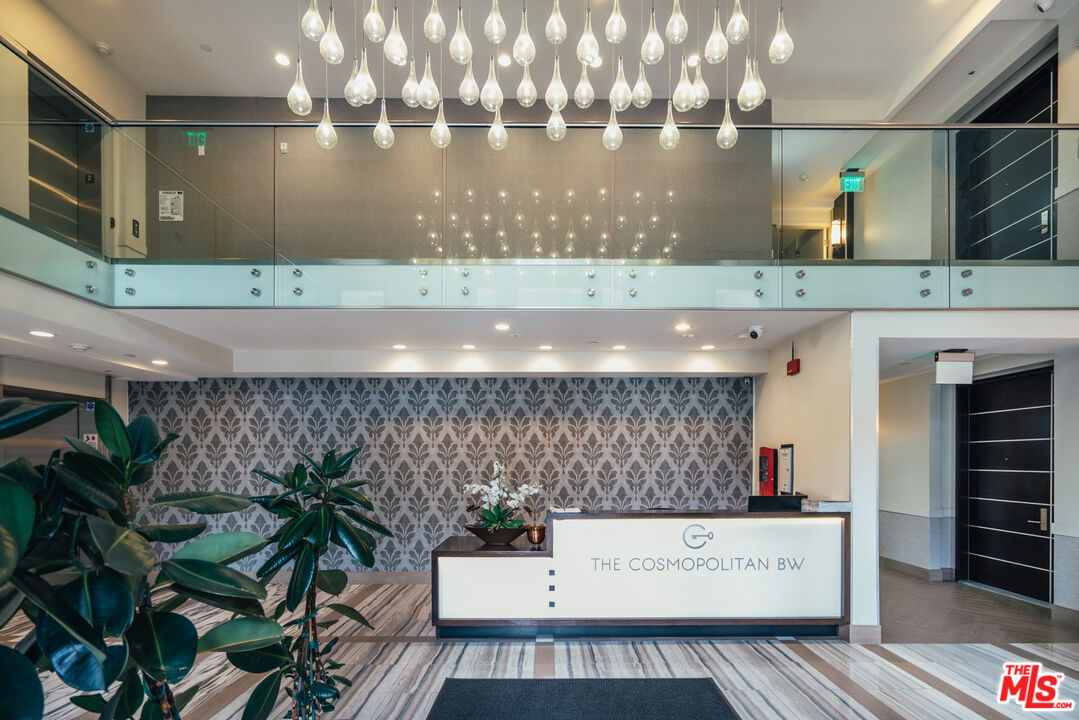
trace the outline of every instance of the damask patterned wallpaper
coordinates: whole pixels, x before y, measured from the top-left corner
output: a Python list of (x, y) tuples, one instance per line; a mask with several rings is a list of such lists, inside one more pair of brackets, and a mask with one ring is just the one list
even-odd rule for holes
[[(142, 503), (157, 494), (210, 489), (252, 495), (269, 492), (268, 484), (250, 472), (255, 468), (281, 472), (299, 460), (298, 450), (319, 457), (330, 448), (345, 450), (364, 443), (351, 477), (369, 479), (377, 516), (396, 534), (395, 540), (380, 540), (375, 571), (427, 571), (431, 548), (450, 535), (464, 534), (465, 504), (458, 486), (486, 479), (492, 460), (505, 459), (513, 481), (544, 482), (548, 487), (545, 505), (614, 510), (671, 507), (681, 509), (742, 509), (752, 484), (752, 387), (740, 378), (491, 378), (475, 379), (233, 378), (171, 383), (131, 383), (129, 412), (152, 416), (163, 429), (182, 436), (167, 451), (152, 481), (140, 489)], [(258, 507), (210, 519), (212, 530), (248, 529), (269, 536), (277, 520)], [(180, 510), (161, 511), (154, 521), (182, 519)]]

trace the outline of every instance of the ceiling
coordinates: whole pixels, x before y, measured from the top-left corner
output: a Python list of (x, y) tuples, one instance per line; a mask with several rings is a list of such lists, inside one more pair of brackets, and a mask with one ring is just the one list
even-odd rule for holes
[[(115, 50), (106, 60), (144, 92), (155, 95), (285, 96), (295, 69), (274, 64), (273, 55), (279, 52), (295, 57), (300, 9), (292, 0), (184, 0), (41, 0), (90, 44), (103, 40)], [(785, 4), (786, 26), (795, 40), (795, 56), (782, 67), (767, 63), (767, 46), (775, 29), (779, 0), (743, 1), (754, 33), (760, 27), (757, 55), (762, 58), (761, 72), (771, 99), (853, 102), (886, 108), (909, 81), (911, 70), (932, 53), (952, 29), (975, 7), (1011, 5), (1034, 16), (1032, 1), (941, 0), (817, 0)], [(553, 47), (544, 40), (543, 28), (551, 8), (548, 0), (528, 5), (529, 29), (540, 51), (531, 71), (541, 95), (552, 73)], [(569, 26), (569, 39), (562, 47), (562, 77), (571, 94), (580, 72), (573, 48), (583, 26), (584, 0), (565, 0), (560, 6)], [(474, 49), (474, 71), (481, 85), (486, 75), (489, 49), (481, 28), (490, 6), (486, 0), (464, 0), (466, 22)], [(606, 63), (592, 74), (598, 97), (605, 97), (613, 77), (612, 49), (602, 34), (613, 0), (592, 1), (593, 23)], [(681, 5), (691, 25), (686, 53), (697, 52), (710, 33), (714, 3), (688, 0)], [(624, 58), (630, 84), (636, 80), (644, 2), (630, 0), (621, 4), (630, 27)], [(427, 0), (401, 2), (399, 12), (406, 39), (422, 61), (422, 21), (428, 10)], [(316, 94), (323, 92), (323, 66), (314, 43), (304, 38), (302, 45), (308, 87)], [(354, 3), (344, 0), (335, 4), (336, 23), (349, 57), (353, 54)], [(499, 4), (508, 27), (507, 52), (518, 32), (522, 0), (504, 0)], [(657, 97), (667, 96), (668, 57), (646, 71)], [(447, 25), (447, 41), (434, 49), (435, 76), (439, 76), (438, 57), (456, 27), (455, 4), (443, 2), (442, 12)], [(464, 70), (447, 58), (443, 81), (447, 96), (454, 96)], [(329, 71), (330, 86), (339, 97), (352, 67), (347, 60)], [(725, 78), (726, 64), (704, 67), (705, 79), (716, 97)], [(729, 79), (736, 88), (744, 71), (744, 45), (733, 48)], [(397, 96), (408, 71), (391, 65), (386, 73), (391, 96)], [(503, 91), (512, 98), (522, 70), (515, 65), (502, 71)], [(661, 33), (671, 10), (671, 2), (657, 3), (657, 22)], [(377, 84), (381, 86), (382, 56), (374, 51), (370, 65)], [(384, 1), (380, 6), (388, 25), (391, 4)], [(361, 16), (367, 11), (364, 0), (355, 0)], [(724, 19), (729, 15), (730, 0), (722, 0)], [(323, 0), (320, 9), (326, 15), (329, 2)]]

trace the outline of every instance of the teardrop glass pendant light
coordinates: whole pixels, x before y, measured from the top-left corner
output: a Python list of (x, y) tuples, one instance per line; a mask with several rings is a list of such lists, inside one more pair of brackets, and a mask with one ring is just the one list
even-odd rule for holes
[(717, 133), (716, 142), (721, 149), (729, 149), (733, 147), (737, 141), (738, 137), (738, 132), (731, 118), (729, 100), (725, 100), (725, 112), (723, 121)]
[(344, 90), (344, 95), (349, 104), (358, 107), (373, 102), (377, 93), (367, 65), (366, 51), (365, 47), (362, 51), (362, 60), (354, 59), (354, 66), (352, 75)]
[(545, 34), (546, 38), (550, 44), (557, 46), (563, 43), (566, 39), (568, 35), (568, 28), (564, 18), (560, 10), (559, 0), (553, 0), (552, 11), (547, 21), (545, 28)]
[(322, 119), (316, 129), (315, 135), (318, 145), (325, 149), (331, 149), (336, 146), (338, 138), (330, 118), (329, 107), (329, 102), (327, 97), (324, 104), (324, 113)]
[(741, 8), (740, 0), (735, 0), (734, 5), (734, 9), (726, 29), (726, 37), (730, 44), (736, 45), (745, 41), (749, 33), (749, 23)]
[(591, 21), (591, 13), (590, 9), (586, 9), (586, 13), (584, 29), (576, 50), (578, 60), (583, 64), (591, 66), (595, 66), (600, 57), (600, 51), (598, 42), (592, 30)]
[(304, 34), (307, 38), (313, 41), (319, 41), (325, 32), (326, 28), (317, 6), (317, 0), (311, 0), (310, 4), (308, 9), (301, 19), (301, 27)]
[(464, 18), (463, 7), (459, 6), (457, 18), (457, 26), (453, 35), (449, 43), (449, 54), (452, 60), (462, 65), (467, 64), (472, 57), (472, 45), (467, 33)]
[(615, 151), (621, 147), (623, 140), (623, 133), (618, 124), (615, 110), (612, 108), (610, 114), (609, 121), (603, 132), (602, 139), (603, 146), (610, 151)]
[(451, 133), (444, 116), (443, 104), (440, 100), (438, 104), (438, 114), (435, 122), (431, 129), (430, 134), (431, 141), (437, 148), (442, 149), (448, 147), (451, 141)]
[(702, 75), (701, 65), (698, 61), (695, 71), (695, 76), (692, 84), (694, 95), (694, 102), (693, 107), (697, 109), (703, 108), (708, 102), (710, 97), (710, 93)]
[(632, 101), (635, 107), (643, 109), (649, 104), (653, 96), (652, 90), (649, 84), (645, 72), (643, 60), (639, 62), (639, 69), (637, 79), (632, 92)]
[(648, 31), (642, 43), (641, 56), (645, 64), (654, 65), (658, 63), (662, 60), (664, 53), (664, 43), (656, 28), (655, 11), (654, 6), (651, 11)]
[(415, 70), (414, 59), (410, 59), (409, 64), (409, 73), (405, 83), (402, 88), (401, 94), (403, 102), (409, 107), (414, 108), (419, 106), (418, 93), (418, 84)]
[(516, 96), (519, 104), (523, 107), (527, 108), (533, 106), (538, 98), (538, 91), (530, 75), (530, 70), (528, 66), (524, 66), (522, 79), (517, 89)]
[(527, 22), (527, 4), (522, 11), (522, 17), (520, 30), (519, 34), (514, 43), (512, 50), (513, 57), (517, 64), (526, 67), (532, 63), (535, 59), (537, 50), (536, 46), (529, 33)]
[(498, 4), (498, 0), (493, 0), (491, 10), (484, 24), (484, 31), (486, 39), (493, 45), (498, 45), (505, 39), (507, 30), (505, 22), (501, 15)]
[(423, 23), (423, 29), (426, 39), (433, 44), (440, 44), (446, 35), (446, 26), (438, 7), (438, 0), (432, 0), (431, 8)]
[(433, 77), (430, 52), (426, 56), (426, 61), (424, 74), (418, 85), (416, 97), (422, 107), (429, 110), (436, 108), (440, 101), (440, 95), (438, 87)]
[(386, 60), (395, 65), (400, 66), (404, 66), (408, 60), (408, 52), (407, 45), (401, 32), (399, 23), (397, 6), (395, 4), (393, 12), (390, 31), (386, 37), (383, 47)]
[(395, 138), (392, 128), (388, 122), (386, 110), (386, 100), (382, 99), (380, 117), (373, 131), (373, 136), (376, 143), (381, 149), (388, 149), (393, 146)]
[(500, 113), (500, 108), (496, 108), (494, 120), (488, 132), (488, 142), (490, 147), (494, 150), (498, 151), (504, 149), (508, 143), (508, 134), (503, 124)]
[(759, 72), (758, 60), (755, 56), (752, 63), (753, 80), (757, 88), (757, 94), (760, 98), (753, 107), (756, 107), (763, 103), (767, 96), (766, 89)]
[(632, 104), (632, 91), (626, 79), (624, 71), (623, 59), (621, 55), (618, 58), (616, 77), (611, 89), (608, 99), (613, 109), (619, 112), (626, 110)]
[(769, 48), (769, 59), (774, 64), (782, 64), (789, 60), (793, 53), (794, 47), (793, 41), (785, 26), (783, 8), (781, 4), (778, 13), (778, 20), (777, 29)]
[(681, 10), (679, 0), (674, 0), (673, 10), (665, 29), (665, 34), (668, 41), (673, 45), (681, 44), (685, 39), (688, 34), (688, 23), (685, 16)]
[(344, 47), (336, 29), (334, 8), (332, 2), (329, 9), (329, 19), (326, 29), (319, 42), (319, 47), (320, 53), (327, 63), (334, 65), (340, 64), (343, 60), (344, 56)]
[(466, 71), (463, 79), (459, 87), (459, 92), (458, 97), (463, 103), (470, 106), (475, 104), (479, 99), (480, 89), (474, 77), (471, 60), (469, 60), (466, 66)]
[(692, 83), (689, 80), (685, 58), (683, 57), (680, 66), (680, 78), (671, 98), (675, 109), (680, 112), (686, 112), (694, 107), (695, 95)]
[(567, 128), (565, 121), (559, 111), (552, 111), (546, 126), (546, 133), (549, 139), (556, 142), (561, 140), (566, 136)]
[(555, 58), (552, 79), (545, 93), (545, 101), (548, 108), (553, 111), (560, 111), (565, 108), (568, 101), (568, 95), (567, 90), (561, 78), (560, 71), (560, 64), (558, 55), (556, 53)]
[(763, 100), (760, 93), (760, 87), (758, 86), (754, 77), (751, 58), (747, 55), (745, 65), (746, 65), (743, 83), (740, 88), (737, 97), (738, 107), (744, 111), (749, 111), (759, 106)]
[(628, 26), (620, 7), (620, 0), (615, 0), (612, 12), (605, 26), (605, 36), (609, 43), (614, 44), (620, 44), (626, 38), (628, 31)]
[(679, 142), (680, 137), (680, 133), (674, 121), (673, 116), (672, 101), (668, 101), (667, 114), (666, 120), (659, 134), (659, 143), (662, 148), (666, 150), (672, 150), (676, 148)]
[(588, 66), (582, 64), (582, 70), (580, 79), (575, 89), (574, 96), (575, 103), (580, 109), (585, 109), (591, 106), (595, 99), (595, 92), (588, 76)]
[(312, 99), (305, 85), (302, 72), (302, 60), (297, 56), (296, 76), (294, 82), (289, 91), (287, 97), (288, 106), (294, 113), (300, 116), (306, 116), (312, 111)]
[(727, 57), (729, 44), (722, 27), (719, 7), (717, 6), (714, 12), (714, 24), (710, 35), (705, 46), (704, 55), (707, 62), (711, 64), (717, 64), (723, 61)]
[(496, 62), (494, 56), (490, 56), (489, 73), (486, 81), (480, 93), (480, 101), (483, 107), (489, 112), (495, 112), (502, 104), (504, 100), (504, 96), (498, 82), (496, 71)]
[(371, 5), (368, 12), (363, 19), (363, 27), (364, 33), (368, 40), (375, 43), (381, 43), (386, 37), (386, 26), (378, 7), (378, 0), (371, 0)]

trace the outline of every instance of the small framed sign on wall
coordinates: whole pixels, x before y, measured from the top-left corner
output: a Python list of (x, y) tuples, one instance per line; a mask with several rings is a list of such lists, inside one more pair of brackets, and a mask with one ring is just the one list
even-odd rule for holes
[(793, 444), (782, 444), (778, 453), (777, 482), (777, 490), (778, 494), (794, 494), (793, 481), (794, 447)]

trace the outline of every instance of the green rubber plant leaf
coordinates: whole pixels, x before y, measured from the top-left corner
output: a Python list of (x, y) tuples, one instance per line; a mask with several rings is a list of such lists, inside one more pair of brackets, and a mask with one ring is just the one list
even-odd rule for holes
[(48, 615), (85, 647), (100, 662), (104, 662), (106, 658), (105, 651), (101, 649), (102, 641), (101, 634), (97, 631), (68, 603), (61, 598), (57, 594), (47, 582), (36, 576), (22, 571), (18, 571), (11, 576), (10, 581), (39, 610), (37, 614), (39, 622), (41, 617)]
[(337, 596), (341, 594), (347, 585), (347, 576), (345, 572), (337, 569), (324, 570), (319, 570), (316, 576), (316, 582), (319, 589), (333, 596)]
[(310, 510), (303, 515), (291, 521), (290, 522), (278, 541), (279, 548), (282, 550), (289, 548), (295, 545), (308, 535), (312, 528), (318, 520), (319, 513), (315, 510)]
[[(25, 550), (34, 528), (35, 514), (36, 507), (33, 496), (22, 487), (16, 484), (7, 482), (0, 482), (0, 526), (7, 528), (13, 537), (16, 545), (17, 552), (20, 556)], [(7, 578), (3, 575), (0, 579), (0, 586)]]
[(265, 599), (267, 590), (256, 581), (237, 571), (208, 561), (193, 559), (170, 559), (163, 562), (162, 567), (167, 576), (181, 586), (213, 594), (244, 598)]
[(134, 601), (129, 587), (119, 575), (106, 571), (100, 571), (85, 575), (67, 584), (57, 591), (57, 596), (66, 601), (97, 630), (108, 636), (120, 637), (130, 625), (134, 617)]
[(276, 703), (280, 689), (283, 673), (279, 671), (264, 678), (253, 690), (245, 707), (241, 720), (267, 720)]
[(234, 614), (256, 616), (263, 616), (264, 612), (261, 603), (257, 600), (250, 598), (231, 597), (223, 595), (217, 595), (197, 590), (187, 587), (177, 588), (179, 593), (178, 597), (194, 600), (210, 606), (222, 609)]
[(326, 606), (329, 608), (354, 621), (373, 629), (373, 627), (364, 616), (351, 606), (339, 603), (333, 603)]
[(177, 682), (185, 677), (193, 665), (198, 649), (198, 636), (195, 626), (185, 617), (176, 613), (156, 613), (151, 611), (139, 613), (125, 637), (130, 647), (131, 658), (142, 671), (158, 682)]
[[(134, 715), (141, 705), (145, 696), (142, 683), (137, 668), (131, 667), (122, 677), (121, 685), (113, 699), (113, 720), (126, 720)], [(103, 717), (98, 720), (108, 720)]]
[(163, 713), (159, 703), (151, 699), (147, 699), (143, 705), (142, 710), (139, 716), (140, 720), (163, 720)]
[(295, 610), (302, 602), (308, 589), (313, 581), (315, 568), (315, 550), (309, 543), (304, 543), (296, 559), (288, 586), (286, 597), (286, 606), (289, 611)]
[(19, 590), (11, 585), (0, 588), (0, 630), (4, 627), (18, 611), (23, 601), (24, 596)]
[(244, 509), (252, 504), (247, 498), (235, 494), (212, 492), (185, 492), (165, 495), (156, 498), (151, 507), (159, 507), (163, 506), (176, 507), (200, 514), (222, 514)]
[(102, 554), (105, 565), (119, 572), (138, 577), (144, 577), (153, 569), (156, 559), (153, 549), (147, 540), (131, 528), (124, 528), (98, 517), (88, 516), (87, 520), (94, 543)]
[(106, 402), (99, 401), (95, 405), (94, 414), (95, 422), (99, 437), (107, 449), (125, 463), (132, 459), (132, 445), (127, 429), (121, 417), (113, 407)]
[(43, 489), (43, 474), (24, 457), (20, 457), (0, 467), (0, 482), (12, 482), (20, 486), (32, 495)]
[(77, 465), (77, 461), (70, 467), (57, 465), (53, 469), (60, 485), (67, 491), (95, 507), (107, 510), (116, 510), (119, 506), (114, 489), (108, 485), (90, 480), (84, 475), (71, 469)]
[(174, 695), (174, 703), (178, 711), (179, 710), (183, 710), (195, 696), (199, 689), (199, 684), (193, 686), (185, 689), (185, 690)]
[(72, 704), (82, 709), (92, 713), (99, 714), (103, 712), (106, 704), (104, 699), (100, 693), (90, 695), (85, 695), (70, 697), (69, 700)]
[(351, 467), (353, 459), (363, 450), (363, 446), (360, 446), (348, 452), (336, 461), (333, 470), (335, 472), (341, 472), (342, 475), (348, 472)]
[(340, 543), (354, 558), (366, 567), (372, 567), (374, 563), (374, 546), (373, 537), (350, 524), (348, 520), (342, 515), (336, 515), (335, 532)]
[(13, 533), (6, 525), (0, 524), (0, 584), (6, 583), (9, 577), (15, 572), (21, 558), (21, 552), (16, 539)]
[(357, 523), (371, 530), (387, 537), (394, 537), (391, 531), (381, 524), (369, 517), (357, 511), (347, 507), (344, 512), (347, 516)]
[(212, 629), (200, 638), (198, 645), (199, 652), (223, 651), (228, 652), (241, 652), (259, 649), (280, 642), (284, 636), (284, 629), (276, 622), (268, 618), (240, 617), (225, 622)]
[(266, 582), (271, 578), (295, 555), (300, 551), (300, 545), (293, 545), (281, 549), (269, 558), (265, 564), (259, 568), (255, 575)]
[(206, 529), (208, 523), (204, 522), (180, 525), (151, 525), (136, 527), (137, 532), (151, 542), (174, 543), (183, 542), (198, 536)]
[(82, 441), (69, 437), (64, 438), (76, 452), (66, 454), (65, 458), (70, 461), (73, 457), (80, 468), (91, 468), (96, 475), (106, 479), (120, 486), (124, 485), (125, 481), (123, 470), (93, 447)]
[(44, 711), (44, 696), (41, 684), (35, 667), (26, 657), (12, 649), (4, 646), (0, 646), (0, 716), (7, 720), (42, 720)]
[(190, 542), (177, 550), (173, 555), (172, 559), (195, 559), (224, 564), (229, 564), (258, 552), (266, 545), (266, 541), (259, 535), (251, 532), (241, 531), (231, 531), (211, 534)]
[[(14, 436), (44, 424), (73, 410), (79, 405), (74, 402), (64, 402), (53, 404), (37, 406), (15, 414), (5, 414), (0, 417), (0, 440)], [(8, 405), (12, 408), (17, 406)]]
[(262, 470), (256, 469), (251, 472), (275, 484), (281, 485), (285, 485), (286, 483), (285, 479)]
[(326, 504), (322, 504), (314, 511), (315, 517), (315, 521), (305, 536), (310, 543), (320, 550), (324, 551), (328, 547), (330, 534), (334, 524), (334, 519), (333, 506)]
[(156, 424), (149, 416), (141, 415), (132, 420), (127, 427), (127, 432), (130, 439), (132, 459), (141, 464), (155, 461), (158, 457), (153, 453), (160, 440), (160, 438)]
[(291, 657), (282, 643), (278, 642), (255, 650), (239, 652), (235, 651), (227, 652), (227, 658), (232, 665), (246, 672), (253, 674), (262, 674), (279, 668), (291, 662)]
[(356, 505), (364, 508), (370, 511), (374, 509), (373, 504), (367, 496), (360, 492), (351, 488), (340, 486), (332, 487), (332, 493), (338, 498), (348, 504)]
[(105, 654), (105, 662), (99, 661), (89, 649), (67, 631), (48, 614), (41, 613), (36, 624), (36, 641), (44, 655), (48, 657), (50, 666), (67, 686), (86, 692), (104, 691), (119, 675), (127, 661), (128, 649), (126, 645), (105, 645), (103, 639), (97, 648)]

